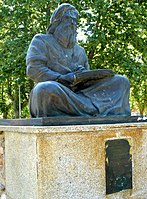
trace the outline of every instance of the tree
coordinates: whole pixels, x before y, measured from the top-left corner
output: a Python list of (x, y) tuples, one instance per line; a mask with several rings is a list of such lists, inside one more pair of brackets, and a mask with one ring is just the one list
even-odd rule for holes
[[(147, 34), (146, 27), (147, 3), (142, 0), (113, 0), (103, 0), (83, 1), (71, 0), (69, 1), (64, 1), (72, 4), (78, 9), (80, 14), (79, 27), (84, 31), (87, 38), (86, 42), (80, 41), (86, 50), (90, 62), (91, 68), (111, 68), (117, 73), (124, 74), (130, 79), (131, 85), (131, 107), (137, 106), (141, 114), (145, 113), (146, 97), (146, 79), (145, 75), (147, 62), (146, 51), (146, 42)], [(27, 107), (29, 95), (34, 83), (27, 79), (26, 74), (25, 58), (29, 44), (33, 37), (37, 33), (45, 33), (45, 30), (49, 23), (50, 16), (57, 5), (63, 3), (63, 1), (57, 0), (38, 0), (37, 2), (34, 0), (4, 0), (0, 2), (1, 9), (0, 16), (1, 19), (0, 23), (1, 27), (0, 34), (1, 39), (0, 48), (1, 53), (0, 66), (0, 87), (1, 91), (0, 100), (0, 113), (5, 118), (13, 118), (19, 117), (18, 113), (18, 90), (19, 84), (21, 89), (22, 111), (22, 117), (28, 117), (29, 115)]]
[[(50, 12), (51, 7), (49, 5), (49, 1), (38, 1), (37, 3), (34, 1), (30, 1), (30, 5), (27, 0), (22, 0), (18, 1), (14, 0), (10, 1), (11, 0), (5, 0), (0, 2), (2, 7), (1, 18), (1, 26), (2, 28), (0, 33), (1, 37), (1, 43), (0, 47), (1, 53), (0, 68), (1, 72), (0, 85), (2, 91), (0, 101), (1, 107), (0, 111), (4, 118), (11, 117), (19, 118), (18, 105), (18, 90), (19, 84), (21, 88), (22, 110), (26, 110), (26, 107), (28, 103), (28, 97), (31, 90), (33, 86), (33, 82), (27, 79), (26, 74), (25, 58), (29, 44), (31, 40), (35, 34), (41, 32), (45, 32), (46, 27), (49, 22)], [(28, 115), (28, 111), (23, 111), (23, 115), (24, 117)]]
[(111, 68), (117, 73), (125, 75), (129, 78), (131, 85), (131, 105), (133, 110), (133, 105), (137, 106), (136, 109), (138, 108), (142, 116), (146, 110), (146, 101), (147, 97), (145, 87), (146, 89), (146, 81), (147, 55), (146, 51), (147, 39), (146, 21), (147, 11), (147, 3), (144, 1), (133, 1), (120, 0), (116, 1), (104, 0), (96, 0), (85, 8), (83, 13), (83, 17), (87, 20), (83, 28), (87, 37), (87, 41), (84, 45), (88, 54), (89, 60), (92, 68)]

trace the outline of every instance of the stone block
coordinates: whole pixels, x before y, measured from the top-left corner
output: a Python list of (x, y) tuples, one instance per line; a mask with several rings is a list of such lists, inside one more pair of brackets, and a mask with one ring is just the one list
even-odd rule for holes
[[(6, 142), (5, 146), (6, 166), (6, 191), (8, 198), (15, 199), (114, 199), (147, 199), (147, 172), (147, 123), (125, 123), (125, 124), (91, 125), (54, 126), (48, 126), (41, 127), (37, 126), (33, 127), (29, 126), (26, 127), (22, 126), (0, 126), (0, 131), (2, 128), (5, 133), (5, 138)], [(132, 188), (123, 190), (115, 193), (106, 194), (106, 171), (105, 167), (106, 157), (106, 144), (108, 140), (115, 140), (118, 139), (129, 140), (132, 165)]]
[(0, 195), (4, 192), (5, 188), (5, 136), (3, 132), (1, 130), (0, 135)]

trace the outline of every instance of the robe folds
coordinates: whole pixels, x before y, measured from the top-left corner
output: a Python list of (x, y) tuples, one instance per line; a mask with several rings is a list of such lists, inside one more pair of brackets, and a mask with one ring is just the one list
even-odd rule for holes
[(30, 100), (29, 104), (30, 112), (32, 117), (39, 117), (60, 116), (64, 115), (73, 116), (95, 116), (100, 115), (104, 116), (111, 115), (121, 115), (125, 116), (130, 114), (129, 98), (130, 86), (129, 80), (125, 77), (120, 75), (115, 75), (111, 77), (102, 78), (97, 80), (86, 88), (82, 88), (77, 91), (74, 91), (61, 83), (57, 82), (59, 76), (73, 72), (77, 70), (79, 66), (83, 66), (86, 70), (90, 70), (87, 57), (84, 49), (77, 44), (72, 48), (68, 49), (59, 44), (52, 34), (37, 34), (33, 39), (29, 47), (26, 59), (27, 69), (27, 73), (28, 77), (32, 79), (36, 83), (30, 95)]

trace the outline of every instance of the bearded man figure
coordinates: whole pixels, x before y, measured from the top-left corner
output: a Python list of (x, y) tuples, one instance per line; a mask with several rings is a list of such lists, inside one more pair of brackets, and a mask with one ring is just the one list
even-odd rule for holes
[[(50, 24), (47, 30), (46, 34), (36, 34), (29, 47), (26, 59), (28, 77), (35, 81), (36, 85), (31, 92), (29, 105), (31, 116), (32, 117), (67, 116), (96, 116), (100, 115), (104, 116), (111, 115), (121, 115), (125, 116), (130, 115), (129, 98), (130, 85), (128, 79), (120, 75), (113, 75), (111, 70), (107, 71), (99, 70), (92, 72), (89, 67), (87, 56), (83, 48), (76, 43), (76, 33), (78, 17), (78, 11), (71, 4), (62, 4), (53, 13)], [(91, 74), (93, 76), (97, 75), (97, 71), (104, 73), (98, 77), (92, 79)], [(85, 80), (85, 76), (90, 79)]]

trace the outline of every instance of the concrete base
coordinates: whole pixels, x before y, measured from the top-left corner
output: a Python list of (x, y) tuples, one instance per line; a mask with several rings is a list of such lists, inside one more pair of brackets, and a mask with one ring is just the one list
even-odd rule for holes
[[(90, 125), (60, 126), (41, 127), (17, 126), (0, 126), (0, 131), (5, 132), (5, 143), (6, 187), (7, 198), (10, 199), (107, 199), (130, 199), (147, 199), (147, 123), (133, 123), (131, 124)], [(106, 195), (106, 183), (105, 160), (106, 153), (105, 144), (107, 140), (112, 140), (115, 139), (128, 139), (130, 140), (132, 159), (132, 176), (133, 188), (121, 191), (121, 192)]]

